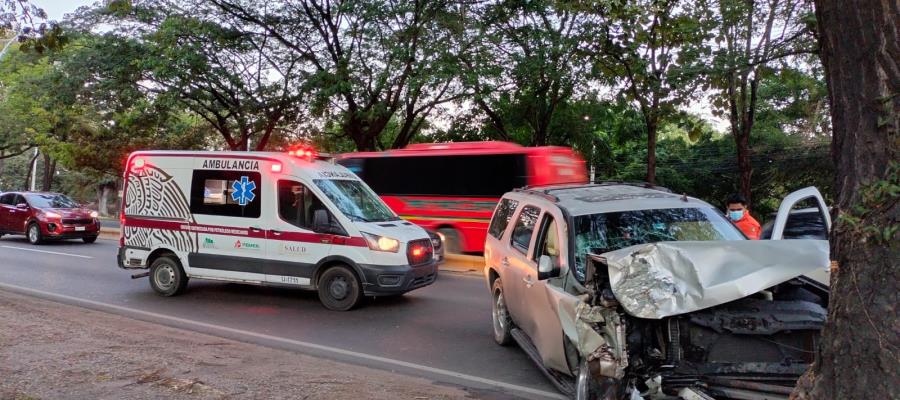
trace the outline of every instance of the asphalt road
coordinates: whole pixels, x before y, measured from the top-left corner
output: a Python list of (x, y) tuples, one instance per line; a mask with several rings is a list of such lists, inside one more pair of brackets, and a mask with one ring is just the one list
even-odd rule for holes
[(369, 366), (422, 376), (441, 382), (469, 387), (481, 397), (492, 398), (559, 396), (522, 351), (515, 346), (506, 348), (495, 345), (491, 335), (490, 298), (482, 280), (474, 276), (443, 273), (435, 284), (409, 293), (399, 298), (374, 299), (361, 308), (345, 313), (328, 311), (321, 306), (315, 293), (298, 290), (193, 280), (184, 294), (173, 298), (159, 297), (150, 289), (147, 278), (131, 279), (131, 273), (115, 266), (116, 242), (102, 239), (91, 245), (73, 241), (31, 246), (23, 238), (6, 236), (0, 239), (0, 289), (12, 290), (150, 321)]

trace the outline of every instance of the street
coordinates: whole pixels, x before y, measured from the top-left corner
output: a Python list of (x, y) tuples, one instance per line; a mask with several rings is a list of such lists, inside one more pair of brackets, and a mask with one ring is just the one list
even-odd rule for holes
[(444, 272), (435, 284), (397, 298), (375, 299), (350, 312), (334, 312), (324, 309), (313, 292), (207, 281), (191, 281), (185, 295), (169, 298), (158, 297), (150, 288), (146, 278), (131, 280), (131, 273), (115, 266), (116, 242), (103, 239), (91, 245), (70, 241), (31, 246), (21, 237), (4, 236), (0, 241), (0, 288), (177, 327), (387, 370), (406, 373), (482, 391), (486, 397), (498, 398), (523, 396), (533, 398), (558, 397), (554, 389), (518, 347), (502, 348), (491, 339), (490, 295), (479, 277)]

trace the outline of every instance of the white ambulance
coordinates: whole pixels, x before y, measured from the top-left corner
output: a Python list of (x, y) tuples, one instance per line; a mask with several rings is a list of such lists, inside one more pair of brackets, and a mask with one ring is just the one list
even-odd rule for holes
[(129, 155), (124, 176), (124, 192), (121, 210), (122, 233), (119, 242), (118, 265), (126, 269), (150, 269), (133, 277), (149, 276), (151, 288), (163, 296), (176, 295), (184, 290), (189, 278), (207, 279), (269, 285), (284, 285), (318, 291), (321, 302), (330, 310), (350, 310), (365, 296), (398, 295), (433, 283), (438, 275), (430, 236), (420, 227), (400, 219), (374, 192), (353, 173), (308, 149), (300, 149), (285, 153), (251, 152), (142, 151)]

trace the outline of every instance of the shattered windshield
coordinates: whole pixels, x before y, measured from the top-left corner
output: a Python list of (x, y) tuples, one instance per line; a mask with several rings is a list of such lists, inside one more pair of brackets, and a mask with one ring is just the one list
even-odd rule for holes
[(390, 221), (399, 219), (376, 195), (359, 181), (353, 180), (331, 180), (322, 179), (314, 181), (316, 185), (347, 217), (354, 221), (371, 222), (377, 222)]
[(584, 215), (574, 217), (575, 246), (575, 274), (579, 281), (584, 282), (585, 258), (586, 253), (600, 254), (639, 244), (667, 241), (700, 241), (723, 240), (740, 240), (745, 239), (736, 228), (712, 208), (674, 208), (664, 209), (633, 210), (629, 211)]

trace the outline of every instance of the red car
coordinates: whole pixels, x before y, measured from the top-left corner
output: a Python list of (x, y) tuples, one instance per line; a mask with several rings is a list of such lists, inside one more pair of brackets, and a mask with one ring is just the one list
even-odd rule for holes
[(0, 236), (6, 234), (25, 235), (31, 244), (39, 244), (47, 240), (62, 239), (81, 239), (86, 243), (93, 243), (99, 235), (100, 226), (96, 212), (86, 209), (70, 198), (62, 194), (45, 192), (8, 192), (0, 195)]

